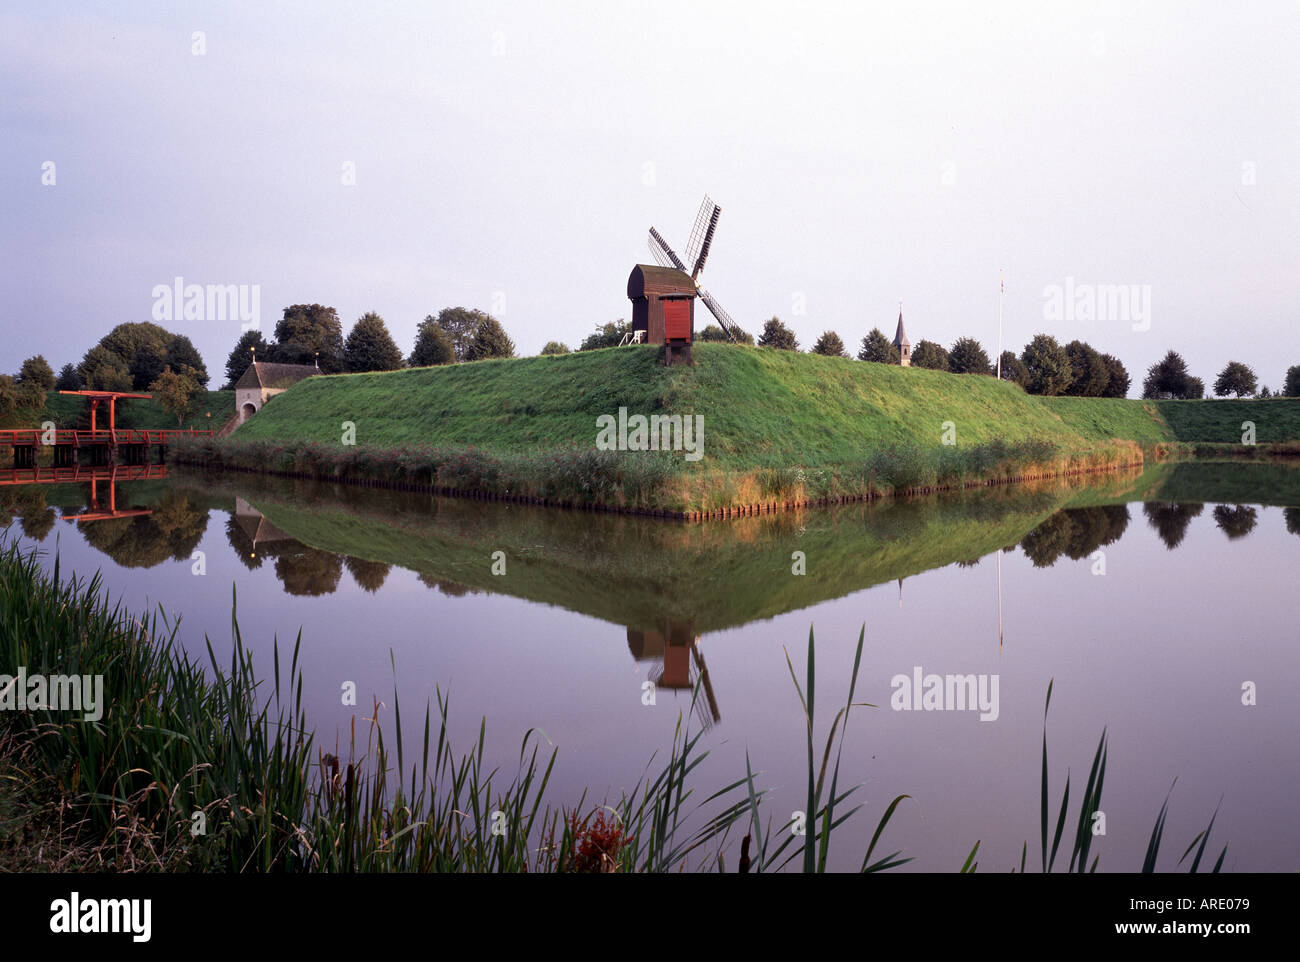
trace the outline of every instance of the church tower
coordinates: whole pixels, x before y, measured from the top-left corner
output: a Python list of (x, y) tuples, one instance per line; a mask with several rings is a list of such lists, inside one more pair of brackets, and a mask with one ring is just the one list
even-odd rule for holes
[(893, 343), (899, 350), (901, 366), (906, 367), (910, 366), (910, 356), (911, 346), (905, 332), (900, 301), (900, 308), (896, 332)]

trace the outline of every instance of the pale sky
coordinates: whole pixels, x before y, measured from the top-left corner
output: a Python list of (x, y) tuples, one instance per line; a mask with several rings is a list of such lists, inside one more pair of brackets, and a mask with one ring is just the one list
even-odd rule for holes
[[(653, 223), (680, 252), (705, 192), (724, 208), (703, 283), (747, 330), (778, 314), (807, 347), (829, 327), (853, 349), (873, 325), (892, 335), (900, 297), (911, 341), (977, 336), (993, 355), (997, 342), (998, 269), (1006, 268), (1004, 346), (1018, 351), (1035, 332), (1082, 338), (1124, 360), (1135, 380), (1171, 346), (1209, 383), (1228, 359), (1247, 361), (1273, 389), (1300, 356), (1300, 5), (1289, 3), (774, 4), (689, 2), (336, 4), (6, 3), (0, 17), (3, 213), (0, 226), (4, 372), (39, 351), (58, 369), (122, 320), (150, 320), (156, 284), (259, 284), (262, 328), (268, 337), (284, 305), (314, 301), (337, 307), (346, 329), (366, 310), (380, 312), (405, 353), (422, 316), (456, 304), (495, 312), (525, 354), (556, 338), (574, 346), (598, 324), (631, 315), (624, 286)], [(1045, 320), (1045, 286), (1136, 284), (1150, 288), (1150, 329), (1135, 331), (1133, 319)], [(182, 320), (164, 324), (194, 340), (218, 384), (239, 322)]]

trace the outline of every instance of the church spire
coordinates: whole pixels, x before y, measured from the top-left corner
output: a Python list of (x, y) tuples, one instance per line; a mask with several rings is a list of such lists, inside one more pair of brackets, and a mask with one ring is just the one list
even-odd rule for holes
[(899, 307), (899, 313), (896, 332), (893, 343), (898, 349), (900, 354), (900, 362), (901, 366), (910, 366), (910, 344), (905, 331), (902, 313), (902, 302), (900, 298)]

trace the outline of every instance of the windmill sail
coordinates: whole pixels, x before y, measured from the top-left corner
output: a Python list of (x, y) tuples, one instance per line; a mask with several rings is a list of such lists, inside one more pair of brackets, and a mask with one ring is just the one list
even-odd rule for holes
[(699, 296), (709, 310), (718, 321), (723, 329), (733, 341), (738, 340), (738, 334), (741, 333), (741, 329), (732, 318), (706, 290), (699, 286)]
[[(720, 215), (721, 209), (706, 195), (698, 213), (688, 241), (686, 261), (693, 265), (689, 272), (690, 279), (694, 284), (700, 298), (732, 341), (739, 341), (744, 333), (732, 318), (710, 294), (700, 286), (698, 278), (705, 264)], [(656, 262), (663, 267), (670, 267), (688, 274), (688, 268), (653, 226), (649, 231), (648, 246)]]
[(671, 248), (655, 228), (651, 227), (649, 233), (649, 246), (653, 256), (663, 266), (667, 267), (671, 266), (678, 270), (685, 272), (686, 268)]
[(716, 213), (718, 209), (710, 197), (706, 195), (701, 204), (689, 235), (685, 259), (688, 264), (694, 264), (698, 258), (711, 222), (716, 220)]

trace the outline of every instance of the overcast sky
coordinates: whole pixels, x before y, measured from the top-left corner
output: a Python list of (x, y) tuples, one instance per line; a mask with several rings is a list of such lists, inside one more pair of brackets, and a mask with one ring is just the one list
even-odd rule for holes
[[(1300, 358), (1300, 7), (1295, 3), (863, 4), (657, 3), (476, 3), (330, 4), (12, 3), (0, 15), (3, 348), (0, 371), (39, 351), (58, 369), (122, 320), (150, 320), (157, 284), (259, 284), (262, 328), (268, 336), (284, 305), (317, 302), (337, 307), (346, 328), (366, 310), (380, 312), (405, 353), (422, 316), (456, 304), (496, 312), (524, 354), (555, 338), (575, 346), (595, 325), (630, 315), (625, 283), (653, 223), (680, 251), (705, 192), (724, 208), (703, 282), (751, 332), (776, 313), (808, 348), (823, 329), (835, 329), (853, 349), (873, 325), (892, 335), (900, 297), (911, 341), (977, 336), (992, 354), (997, 342), (998, 269), (1006, 268), (1004, 345), (1018, 351), (1036, 331), (1085, 340), (1124, 359), (1135, 379), (1171, 346), (1209, 383), (1228, 358), (1247, 361), (1272, 388)], [(1132, 284), (1150, 291), (1149, 330), (1141, 317), (1046, 319), (1045, 287)], [(192, 337), (218, 383), (239, 321), (180, 320), (164, 325)]]

